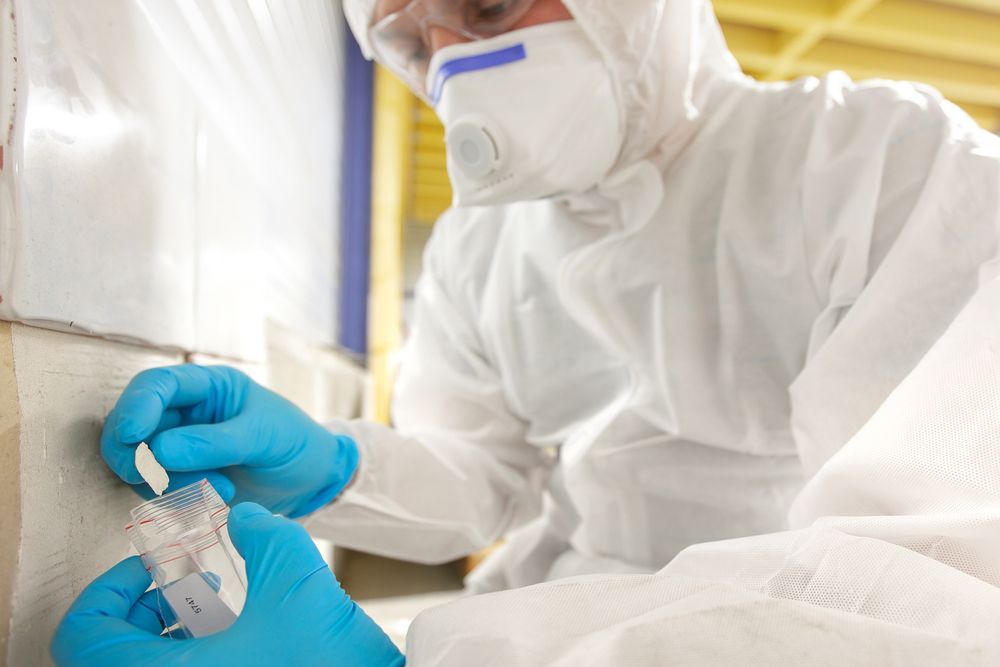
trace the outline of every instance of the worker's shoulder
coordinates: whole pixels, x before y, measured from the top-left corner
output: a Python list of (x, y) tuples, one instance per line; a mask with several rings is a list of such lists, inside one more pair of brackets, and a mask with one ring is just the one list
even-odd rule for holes
[(932, 86), (916, 82), (875, 79), (855, 81), (842, 71), (833, 71), (822, 77), (807, 77), (783, 84), (758, 84), (754, 93), (763, 101), (767, 119), (784, 127), (798, 126), (808, 130), (814, 137), (829, 141), (831, 147), (854, 145), (873, 141), (877, 144), (903, 138), (915, 133), (942, 138), (956, 129), (975, 130), (975, 122), (961, 109), (947, 100)]
[[(771, 83), (748, 80), (721, 92), (706, 120), (701, 136), (689, 151), (689, 161), (696, 167), (700, 164), (718, 165), (724, 158), (729, 164), (727, 174), (740, 169), (753, 175), (753, 182), (759, 187), (778, 187), (785, 190), (809, 177), (850, 179), (868, 173), (887, 161), (898, 166), (907, 160), (920, 161), (929, 169), (934, 151), (943, 144), (984, 134), (960, 108), (944, 99), (935, 88), (914, 82), (879, 80), (854, 81), (843, 72), (832, 72), (823, 77), (806, 77), (790, 82)], [(918, 164), (909, 164), (907, 172), (919, 177)]]

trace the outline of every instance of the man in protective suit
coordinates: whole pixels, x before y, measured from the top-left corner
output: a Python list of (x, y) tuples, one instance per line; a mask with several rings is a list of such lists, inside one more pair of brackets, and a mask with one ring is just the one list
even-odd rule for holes
[[(361, 550), (422, 562), (444, 562), (507, 539), (467, 583), (476, 596), (421, 614), (408, 636), (410, 664), (776, 664), (997, 663), (1000, 611), (1000, 380), (1000, 142), (931, 88), (911, 83), (853, 82), (842, 73), (779, 84), (759, 83), (741, 74), (706, 0), (345, 0), (345, 12), (363, 50), (394, 71), (435, 108), (444, 125), (455, 204), (438, 222), (426, 252), (415, 316), (395, 394), (393, 429), (363, 421), (319, 425), (233, 369), (190, 366), (150, 370), (134, 378), (106, 423), (101, 451), (125, 482), (142, 483), (132, 463), (135, 444), (147, 440), (177, 487), (206, 476), (226, 498), (263, 504), (235, 507), (230, 528), (249, 565), (250, 592), (245, 612), (229, 631), (186, 643), (153, 636), (165, 619), (141, 613), (148, 576), (133, 560), (106, 574), (72, 608), (53, 645), (61, 664), (94, 664), (141, 649), (166, 661), (281, 656), (298, 664), (389, 664), (400, 659), (379, 631), (340, 591), (299, 527), (269, 513), (300, 517), (312, 533)], [(125, 591), (108, 611), (97, 594), (102, 587)]]

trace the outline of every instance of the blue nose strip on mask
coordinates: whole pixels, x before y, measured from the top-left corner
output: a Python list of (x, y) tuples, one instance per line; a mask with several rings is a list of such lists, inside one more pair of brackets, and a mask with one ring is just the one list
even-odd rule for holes
[(495, 68), (526, 59), (526, 51), (523, 43), (486, 53), (454, 59), (443, 64), (436, 74), (430, 97), (433, 105), (437, 105), (443, 92), (444, 85), (452, 77), (459, 74)]

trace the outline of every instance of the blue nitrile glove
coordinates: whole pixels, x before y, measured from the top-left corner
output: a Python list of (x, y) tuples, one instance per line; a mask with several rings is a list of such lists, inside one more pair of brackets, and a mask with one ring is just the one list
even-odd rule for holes
[(185, 365), (147, 370), (136, 375), (125, 389), (105, 423), (100, 447), (107, 464), (126, 482), (140, 486), (142, 496), (152, 497), (134, 465), (135, 446), (145, 440), (160, 463), (170, 474), (170, 492), (206, 477), (225, 500), (258, 502), (274, 512), (295, 518), (304, 516), (334, 499), (350, 480), (358, 464), (358, 447), (349, 437), (332, 434), (285, 399), (253, 382), (245, 374), (232, 368)]
[(52, 656), (60, 667), (113, 667), (133, 665), (182, 665), (212, 667), (262, 665), (398, 667), (406, 661), (382, 630), (344, 593), (304, 529), (295, 522), (274, 516), (258, 505), (247, 503), (232, 508), (228, 523), (231, 539), (246, 561), (249, 588), (245, 608), (231, 627), (211, 636), (194, 639), (173, 639), (159, 634), (163, 629), (155, 590), (144, 594), (151, 580), (139, 557), (128, 558), (104, 573), (82, 592), (61, 622), (51, 643)]

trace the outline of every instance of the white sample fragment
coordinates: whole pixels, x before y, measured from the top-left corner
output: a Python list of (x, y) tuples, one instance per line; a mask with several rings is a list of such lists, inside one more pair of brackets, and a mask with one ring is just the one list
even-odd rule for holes
[(161, 496), (169, 484), (169, 478), (167, 472), (156, 459), (146, 442), (141, 442), (136, 449), (135, 456), (135, 465), (139, 473), (143, 479), (151, 488), (157, 496)]

